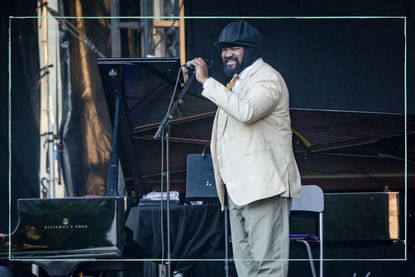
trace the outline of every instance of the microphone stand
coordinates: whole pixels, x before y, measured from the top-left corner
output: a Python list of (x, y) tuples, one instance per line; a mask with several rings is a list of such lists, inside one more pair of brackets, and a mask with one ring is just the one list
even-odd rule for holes
[(177, 107), (182, 101), (182, 99), (186, 93), (189, 88), (195, 77), (195, 73), (194, 71), (186, 84), (181, 91), (175, 102), (169, 108), (163, 119), (160, 124), (156, 133), (152, 138), (157, 139), (161, 138), (161, 134), (163, 130), (165, 130), (171, 119), (173, 119), (173, 114)]
[[(159, 126), (157, 131), (153, 137), (155, 139), (161, 139), (162, 143), (162, 150), (161, 148), (162, 156), (162, 169), (165, 161), (166, 167), (165, 172), (162, 172), (162, 179), (166, 176), (166, 202), (167, 200), (166, 209), (167, 231), (167, 276), (171, 276), (171, 254), (170, 231), (170, 188), (169, 155), (169, 149), (170, 127), (170, 122), (173, 118), (173, 114), (176, 109), (178, 105), (182, 103), (182, 99), (188, 90), (195, 77), (195, 72), (194, 70), (191, 76), (186, 84), (181, 91), (177, 98), (174, 102), (168, 109), (164, 117)], [(164, 140), (166, 145), (166, 152), (164, 155)], [(163, 197), (161, 197), (161, 204), (163, 201)], [(162, 208), (161, 210), (161, 216), (163, 213)], [(174, 98), (174, 92), (172, 96)], [(163, 192), (160, 193), (163, 195)], [(160, 227), (163, 229), (163, 226)]]

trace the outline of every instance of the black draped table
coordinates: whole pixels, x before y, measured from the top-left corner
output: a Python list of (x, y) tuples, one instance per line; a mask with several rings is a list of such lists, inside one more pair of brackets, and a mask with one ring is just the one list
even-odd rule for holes
[[(180, 259), (184, 261), (172, 261), (172, 270), (186, 272), (195, 265), (195, 262), (186, 260), (187, 259), (196, 259), (201, 260), (211, 258), (224, 259), (224, 217), (219, 205), (210, 204), (206, 205), (174, 205), (170, 206), (170, 227), (171, 259), (175, 260)], [(161, 222), (161, 210), (160, 206), (139, 206), (131, 208), (126, 221), (125, 226), (131, 230), (133, 239), (140, 247), (144, 251), (146, 258), (159, 260), (167, 257), (167, 222), (166, 207), (163, 208), (163, 222)]]

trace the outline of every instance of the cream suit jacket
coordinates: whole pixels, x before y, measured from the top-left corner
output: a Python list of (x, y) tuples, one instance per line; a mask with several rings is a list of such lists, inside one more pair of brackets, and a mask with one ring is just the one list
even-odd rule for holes
[(254, 201), (277, 195), (284, 197), (294, 197), (299, 195), (301, 186), (299, 171), (293, 154), (291, 124), (289, 113), (289, 99), (288, 90), (282, 76), (262, 59), (258, 59), (252, 66), (245, 78), (240, 80), (237, 94), (227, 90), (225, 86), (211, 77), (205, 84), (202, 95), (216, 104), (218, 108), (212, 128), (211, 149), (217, 191), (223, 210), (224, 206), (225, 185), (229, 195), (234, 203), (238, 205), (245, 205)]

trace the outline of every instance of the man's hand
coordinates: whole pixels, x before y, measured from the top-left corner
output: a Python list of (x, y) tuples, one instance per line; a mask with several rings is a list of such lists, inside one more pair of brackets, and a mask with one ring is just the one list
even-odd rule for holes
[(203, 59), (199, 57), (189, 61), (189, 63), (193, 66), (194, 66), (196, 74), (196, 79), (203, 85), (209, 77), (208, 74), (208, 67), (206, 63)]

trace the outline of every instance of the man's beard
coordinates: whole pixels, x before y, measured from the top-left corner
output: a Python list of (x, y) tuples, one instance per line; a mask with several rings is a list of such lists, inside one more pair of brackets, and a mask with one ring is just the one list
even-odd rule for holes
[[(241, 65), (236, 57), (232, 57), (228, 58), (225, 58), (223, 62), (223, 66), (224, 74), (228, 77), (232, 77), (236, 74), (239, 74), (241, 71)], [(235, 64), (233, 68), (228, 68), (227, 66), (227, 62), (229, 61), (231, 60), (235, 61)]]

